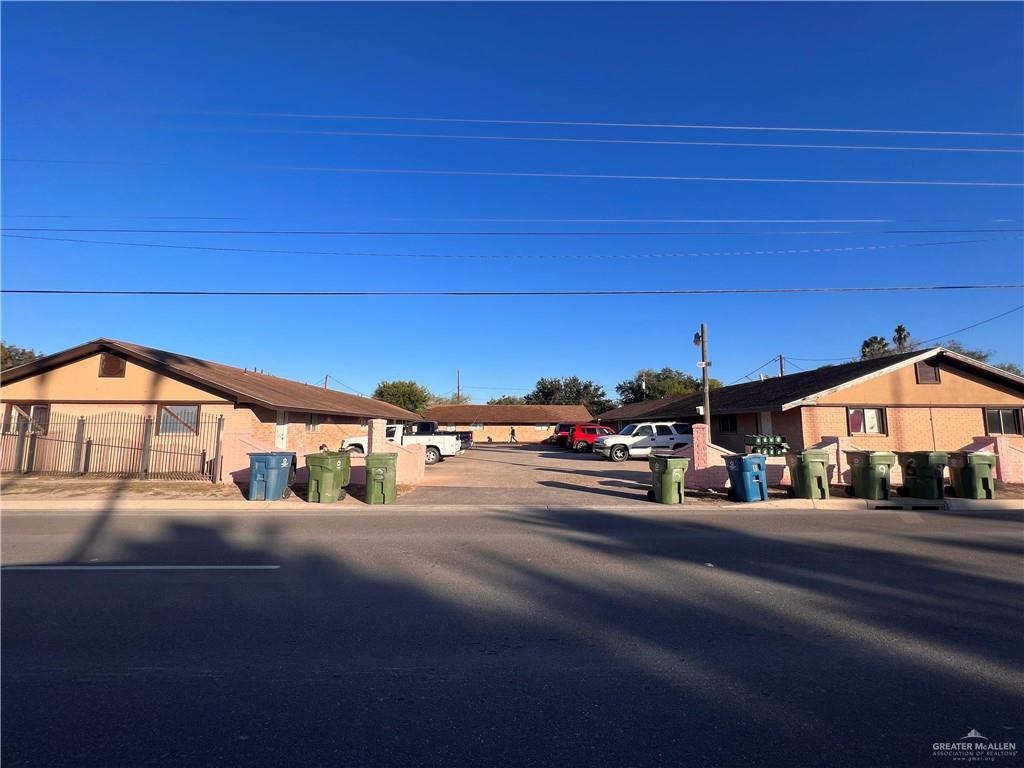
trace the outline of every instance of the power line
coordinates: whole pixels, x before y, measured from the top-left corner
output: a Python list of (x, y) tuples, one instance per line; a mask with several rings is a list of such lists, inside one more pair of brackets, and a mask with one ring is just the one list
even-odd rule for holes
[(0, 227), (1, 232), (89, 233), (100, 234), (184, 234), (207, 235), (283, 235), (306, 236), (458, 236), (491, 237), (621, 237), (644, 236), (711, 236), (832, 235), (927, 234), (1015, 233), (1024, 232), (1024, 228), (908, 229), (894, 229), (870, 231), (830, 230), (705, 231), (638, 231), (620, 232), (598, 231), (437, 231), (424, 230), (410, 231), (356, 230), (285, 230), (227, 229), (161, 229), (62, 227)]
[[(943, 339), (947, 339), (955, 335), (994, 321), (1024, 309), (1024, 305), (1020, 305), (1001, 313), (974, 323), (965, 327), (922, 340), (915, 342), (919, 346)], [(823, 362), (846, 361), (856, 359), (857, 355), (849, 355), (845, 357), (811, 358), (793, 357), (786, 355), (786, 361), (797, 360), (812, 362)]]
[(618, 145), (641, 145), (740, 148), (766, 148), (787, 149), (931, 152), (948, 153), (1024, 153), (1024, 149), (1008, 148), (935, 147), (919, 146), (776, 143), (766, 143), (636, 139), (584, 138), (574, 137), (542, 137), (495, 135), (410, 133), (401, 132), (346, 131), (289, 129), (237, 128), (193, 129), (194, 131), (220, 133), (227, 132), (257, 134), (390, 138), (494, 141)]
[[(585, 224), (608, 223), (624, 224), (683, 223), (689, 224), (700, 223), (733, 224), (741, 223), (776, 224), (893, 224), (899, 222), (919, 223), (926, 220), (918, 219), (870, 218), (848, 219), (772, 219), (710, 218), (698, 219), (672, 218), (649, 219), (639, 218), (478, 218), (389, 217), (382, 220), (398, 222), (443, 222), (466, 223), (581, 223)], [(987, 220), (990, 223), (1015, 223), (1021, 219), (1000, 218)], [(977, 221), (977, 219), (935, 219), (931, 222), (948, 223), (956, 221)], [(117, 218), (115, 217), (93, 217), (97, 218)]]
[(606, 127), (713, 130), (800, 132), (920, 135), (971, 136), (1024, 136), (1024, 133), (1017, 132), (972, 130), (968, 131), (924, 129), (888, 129), (746, 125), (669, 123), (642, 123), (595, 121), (571, 121), (411, 116), (297, 113), (293, 112), (265, 112), (221, 111), (193, 112), (183, 114), (210, 116), (259, 117), (334, 120), (358, 120), (371, 121), (482, 124)]
[(941, 339), (946, 339), (956, 334), (961, 333), (979, 326), (988, 323), (1024, 309), (1024, 305), (1021, 305), (1007, 311), (959, 329), (927, 339), (918, 342), (918, 344), (926, 344)]
[(363, 397), (367, 397), (368, 396), (356, 389), (349, 386), (342, 382), (331, 374), (327, 374), (327, 377), (342, 386), (343, 388)]
[(748, 378), (755, 373), (774, 363), (779, 359), (778, 354), (748, 373), (743, 375), (732, 381), (729, 385), (735, 384), (744, 379)]
[(4, 233), (0, 237), (39, 241), (126, 247), (242, 253), (257, 253), (281, 255), (303, 255), (384, 258), (506, 260), (565, 260), (681, 258), (685, 257), (714, 258), (742, 256), (787, 256), (830, 253), (867, 252), (911, 248), (990, 243), (1021, 240), (1022, 236), (960, 240), (936, 241), (920, 243), (872, 244), (865, 245), (786, 249), (760, 249), (736, 251), (671, 252), (632, 254), (441, 254), (398, 252), (299, 250), (245, 248), (132, 242), (8, 234)]
[[(766, 177), (698, 176), (639, 174), (610, 174), (555, 172), (383, 168), (245, 164), (201, 164), (197, 166), (233, 170), (251, 170), (356, 174), (410, 175), (421, 176), (468, 177), (557, 178), (604, 180), (745, 183), (850, 185), (873, 186), (881, 185), (998, 188), (1011, 188), (1024, 187), (1024, 183), (995, 181), (898, 180)], [(8, 163), (131, 165), (146, 165), (169, 166), (173, 164), (141, 161), (90, 161), (11, 158), (2, 160)]]
[(618, 290), (515, 290), (493, 291), (465, 290), (424, 290), (402, 291), (398, 290), (328, 291), (245, 290), (160, 290), (138, 289), (115, 290), (97, 289), (0, 289), (0, 294), (25, 295), (160, 296), (235, 297), (510, 297), (637, 296), (729, 295), (880, 293), (1023, 289), (1023, 284), (972, 284), (909, 286), (811, 287), (701, 289)]

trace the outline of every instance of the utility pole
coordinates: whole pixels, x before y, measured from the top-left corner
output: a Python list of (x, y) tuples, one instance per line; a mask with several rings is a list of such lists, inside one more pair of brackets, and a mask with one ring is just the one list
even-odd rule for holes
[(710, 414), (709, 381), (709, 374), (708, 369), (711, 364), (708, 359), (707, 348), (707, 327), (706, 323), (701, 323), (700, 331), (694, 335), (694, 344), (701, 346), (701, 363), (698, 364), (702, 371), (703, 407), (703, 418), (705, 426), (708, 428), (708, 434), (710, 439)]
[(461, 403), (461, 378), (460, 369), (457, 369), (457, 377), (456, 398), (455, 403)]
[(325, 390), (328, 389), (328, 384), (329, 374), (325, 374), (324, 376), (323, 383), (323, 387)]
[(778, 359), (779, 361), (779, 376), (784, 378), (785, 374), (785, 368), (784, 355), (780, 354)]

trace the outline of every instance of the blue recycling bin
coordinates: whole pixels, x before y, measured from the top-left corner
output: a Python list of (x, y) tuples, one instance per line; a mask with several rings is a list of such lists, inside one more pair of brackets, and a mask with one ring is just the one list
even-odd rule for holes
[(290, 493), (289, 487), (295, 478), (296, 456), (295, 452), (268, 452), (264, 453), (249, 453), (250, 467), (248, 501), (267, 501), (280, 500)]
[(766, 472), (766, 457), (761, 454), (739, 454), (727, 456), (726, 461), (731, 487), (729, 494), (733, 501), (749, 502), (763, 501), (768, 499), (768, 492)]

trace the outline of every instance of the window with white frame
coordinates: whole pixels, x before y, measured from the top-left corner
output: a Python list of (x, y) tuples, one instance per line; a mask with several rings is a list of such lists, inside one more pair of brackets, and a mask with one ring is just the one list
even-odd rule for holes
[(308, 432), (314, 432), (319, 429), (321, 422), (321, 417), (319, 414), (311, 413), (306, 414), (305, 431)]
[(848, 414), (849, 434), (887, 434), (885, 415), (885, 409), (881, 408), (848, 408)]

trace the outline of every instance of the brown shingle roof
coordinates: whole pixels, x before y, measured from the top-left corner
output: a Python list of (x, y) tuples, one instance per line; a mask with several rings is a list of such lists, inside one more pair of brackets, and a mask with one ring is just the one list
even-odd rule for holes
[(313, 386), (266, 374), (246, 370), (189, 356), (111, 339), (99, 339), (2, 372), (2, 382), (7, 383), (100, 351), (119, 352), (129, 357), (168, 371), (201, 387), (223, 393), (239, 404), (254, 404), (274, 409), (403, 421), (420, 419), (417, 414), (382, 401)]
[[(1021, 388), (1020, 380), (1014, 376), (940, 348), (934, 348), (820, 368), (773, 378), (724, 387), (710, 391), (710, 406), (712, 414), (779, 410), (784, 406), (843, 385), (858, 379), (913, 360), (941, 356), (946, 363), (974, 371)], [(603, 421), (621, 421), (625, 419), (656, 419), (697, 418), (697, 408), (703, 401), (701, 392), (690, 395), (631, 405), (602, 414), (598, 418)], [(623, 410), (634, 405), (649, 405), (639, 412), (617, 415)]]
[(568, 422), (589, 422), (592, 418), (588, 410), (582, 405), (484, 405), (460, 404), (435, 406), (427, 411), (425, 418), (442, 423), (463, 425), (474, 424), (530, 424)]

